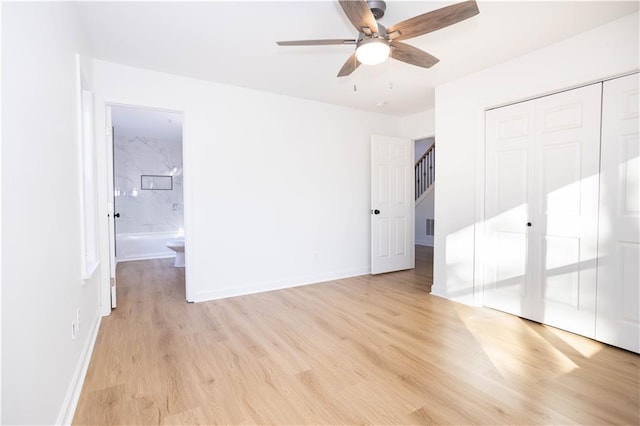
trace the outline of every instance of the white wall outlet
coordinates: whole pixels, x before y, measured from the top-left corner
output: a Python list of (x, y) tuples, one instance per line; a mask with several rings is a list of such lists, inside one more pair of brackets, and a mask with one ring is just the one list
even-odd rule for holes
[(77, 333), (77, 326), (75, 322), (72, 322), (71, 327), (71, 338), (74, 342), (75, 341)]

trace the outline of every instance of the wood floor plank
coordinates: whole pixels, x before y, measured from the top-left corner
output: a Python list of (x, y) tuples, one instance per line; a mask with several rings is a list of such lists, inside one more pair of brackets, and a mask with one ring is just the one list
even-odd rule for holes
[(430, 295), (432, 249), (416, 246), (417, 269), (375, 276), (362, 276), (325, 283), (196, 304), (185, 303), (183, 269), (173, 267), (170, 259), (118, 264), (119, 306), (102, 323), (73, 424), (550, 424), (640, 424), (640, 357), (636, 354), (489, 309), (468, 307)]

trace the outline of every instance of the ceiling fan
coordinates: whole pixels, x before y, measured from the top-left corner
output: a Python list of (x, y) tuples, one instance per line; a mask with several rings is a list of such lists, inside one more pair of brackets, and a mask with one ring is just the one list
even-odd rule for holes
[(373, 65), (384, 62), (388, 57), (410, 64), (425, 68), (430, 68), (440, 60), (420, 49), (401, 42), (401, 41), (438, 30), (477, 15), (479, 11), (475, 0), (470, 0), (455, 4), (416, 16), (386, 28), (376, 21), (384, 16), (386, 5), (383, 0), (339, 0), (340, 5), (350, 21), (359, 32), (357, 39), (335, 39), (313, 40), (277, 41), (278, 46), (335, 45), (343, 44), (356, 45), (356, 50), (348, 59), (337, 74), (338, 77), (348, 76), (361, 64)]

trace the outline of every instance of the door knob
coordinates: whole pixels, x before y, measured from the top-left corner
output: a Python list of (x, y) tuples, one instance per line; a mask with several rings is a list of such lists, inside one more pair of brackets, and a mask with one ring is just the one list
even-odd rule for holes
[(532, 223), (531, 222), (527, 222), (527, 226), (530, 227), (532, 226)]
[(115, 213), (114, 216), (115, 218), (119, 218), (120, 217), (120, 213)]
[(372, 212), (376, 215), (380, 214), (380, 211), (377, 209), (376, 209)]

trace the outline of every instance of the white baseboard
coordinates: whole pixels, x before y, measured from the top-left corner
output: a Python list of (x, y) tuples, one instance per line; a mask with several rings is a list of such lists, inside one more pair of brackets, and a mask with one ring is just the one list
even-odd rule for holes
[(256, 284), (238, 287), (231, 287), (208, 292), (197, 293), (194, 298), (193, 302), (203, 302), (213, 300), (259, 293), (301, 286), (315, 284), (358, 276), (370, 274), (370, 268), (361, 268), (329, 274), (298, 279)]
[(80, 396), (95, 344), (102, 318), (96, 311), (96, 317), (93, 328), (84, 346), (69, 387), (56, 422), (57, 425), (71, 425)]
[(416, 245), (426, 246), (433, 247), (434, 245), (433, 241), (433, 237), (429, 238), (428, 237), (425, 239), (416, 239), (415, 242)]

